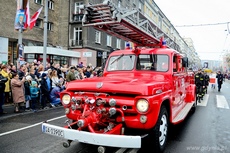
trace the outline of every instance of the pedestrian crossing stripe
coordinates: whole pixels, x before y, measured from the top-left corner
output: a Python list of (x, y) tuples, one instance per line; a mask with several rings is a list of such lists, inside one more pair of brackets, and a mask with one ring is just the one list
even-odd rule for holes
[(228, 103), (226, 99), (223, 95), (216, 95), (217, 99), (217, 106), (218, 108), (222, 108), (229, 109), (229, 107)]
[(209, 94), (207, 94), (203, 97), (203, 101), (202, 99), (200, 104), (198, 101), (197, 105), (200, 106), (207, 106), (208, 98), (209, 98)]
[[(218, 108), (230, 109), (229, 108), (229, 107), (228, 103), (226, 99), (223, 95), (216, 95), (216, 99), (217, 103), (216, 103)], [(203, 97), (203, 101), (202, 99), (200, 104), (198, 101), (197, 106), (207, 106), (208, 101), (209, 97), (209, 94), (207, 94)]]

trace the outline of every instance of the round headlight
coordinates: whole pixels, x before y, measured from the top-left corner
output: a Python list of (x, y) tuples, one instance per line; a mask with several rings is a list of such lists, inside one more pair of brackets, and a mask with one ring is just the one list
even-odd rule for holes
[(71, 95), (65, 94), (62, 98), (62, 102), (66, 105), (68, 105), (69, 104), (71, 99), (70, 96)]
[(149, 108), (149, 104), (147, 100), (143, 99), (139, 99), (137, 102), (136, 106), (138, 111), (142, 113), (143, 113), (147, 112)]

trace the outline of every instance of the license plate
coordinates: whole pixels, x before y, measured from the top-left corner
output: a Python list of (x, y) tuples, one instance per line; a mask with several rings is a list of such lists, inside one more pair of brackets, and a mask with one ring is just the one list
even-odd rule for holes
[(43, 129), (42, 129), (44, 133), (45, 133), (56, 136), (60, 137), (64, 137), (64, 131), (59, 129), (56, 129), (51, 127), (43, 126)]

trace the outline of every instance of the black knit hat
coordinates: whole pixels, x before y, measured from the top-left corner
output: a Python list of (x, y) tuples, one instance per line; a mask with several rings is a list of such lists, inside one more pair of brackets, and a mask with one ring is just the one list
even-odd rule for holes
[(42, 78), (46, 77), (48, 75), (46, 73), (42, 73)]

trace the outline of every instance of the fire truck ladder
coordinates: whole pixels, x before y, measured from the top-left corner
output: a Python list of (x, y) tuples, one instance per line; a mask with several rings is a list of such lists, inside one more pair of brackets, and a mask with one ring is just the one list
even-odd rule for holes
[(146, 46), (153, 47), (160, 44), (162, 40), (159, 39), (164, 38), (168, 47), (172, 48), (180, 52), (180, 46), (174, 42), (171, 38), (160, 29), (159, 30), (158, 26), (151, 22), (137, 9), (133, 9), (131, 10), (124, 8), (119, 7), (119, 5), (114, 3), (109, 0), (104, 0), (104, 2), (100, 4), (90, 4), (82, 6), (81, 8), (84, 14), (82, 21), (82, 25), (85, 27), (92, 26), (98, 30), (103, 31), (109, 34), (117, 37), (124, 40), (133, 42), (139, 46)]

